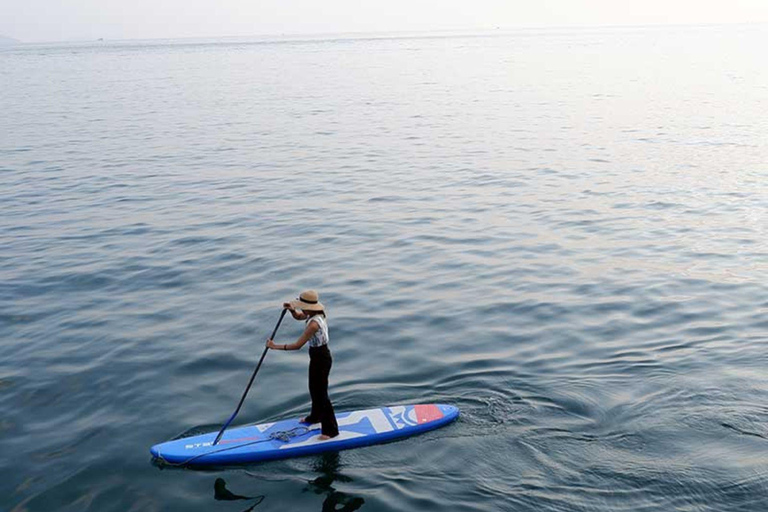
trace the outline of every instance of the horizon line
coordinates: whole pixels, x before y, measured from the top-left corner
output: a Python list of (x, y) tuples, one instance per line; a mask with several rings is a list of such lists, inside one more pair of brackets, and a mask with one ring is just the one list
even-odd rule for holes
[(738, 22), (668, 22), (633, 24), (596, 24), (542, 25), (536, 24), (511, 26), (425, 29), (410, 30), (404, 29), (357, 31), (319, 32), (277, 32), (231, 35), (170, 36), (166, 37), (132, 38), (110, 38), (45, 40), (27, 41), (3, 34), (0, 36), (14, 42), (9, 46), (20, 45), (55, 44), (68, 43), (123, 42), (175, 41), (258, 38), (308, 38), (316, 40), (329, 39), (352, 39), (407, 38), (419, 35), (427, 36), (436, 34), (473, 35), (535, 30), (573, 30), (608, 29), (637, 29), (683, 27), (719, 27), (768, 25), (768, 21), (740, 21)]

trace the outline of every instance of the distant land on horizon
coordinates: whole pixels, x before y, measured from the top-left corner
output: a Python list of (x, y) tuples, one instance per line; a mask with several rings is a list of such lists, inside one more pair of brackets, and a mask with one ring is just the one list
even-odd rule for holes
[(0, 45), (6, 45), (19, 44), (22, 42), (20, 41), (6, 36), (0, 35)]

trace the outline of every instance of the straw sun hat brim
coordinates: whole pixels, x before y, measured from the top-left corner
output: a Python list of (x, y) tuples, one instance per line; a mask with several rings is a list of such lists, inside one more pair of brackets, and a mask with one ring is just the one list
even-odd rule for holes
[(321, 302), (317, 302), (313, 304), (305, 302), (300, 299), (290, 301), (291, 306), (297, 309), (304, 311), (323, 311), (325, 310), (324, 306)]

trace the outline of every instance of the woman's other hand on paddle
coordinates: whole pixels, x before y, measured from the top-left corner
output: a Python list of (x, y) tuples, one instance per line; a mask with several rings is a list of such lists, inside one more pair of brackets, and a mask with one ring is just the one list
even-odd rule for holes
[(291, 312), (295, 312), (295, 309), (293, 305), (289, 302), (285, 302), (284, 304), (283, 302), (283, 308), (286, 309)]
[(267, 339), (266, 346), (271, 349), (276, 349), (277, 347), (277, 346), (272, 339)]

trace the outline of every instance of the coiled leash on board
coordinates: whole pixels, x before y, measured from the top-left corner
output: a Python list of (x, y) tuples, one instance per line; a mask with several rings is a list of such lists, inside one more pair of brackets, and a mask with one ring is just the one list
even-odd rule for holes
[(228, 447), (224, 447), (216, 450), (201, 454), (196, 455), (184, 461), (175, 463), (167, 461), (160, 452), (154, 459), (165, 466), (176, 467), (186, 466), (190, 464), (194, 461), (207, 456), (227, 451), (257, 444), (270, 441), (277, 441), (288, 442), (292, 439), (306, 434), (315, 430), (321, 430), (317, 428), (313, 429), (303, 426), (299, 426), (288, 430), (274, 432), (266, 438), (237, 445)]

